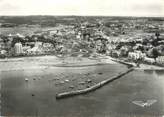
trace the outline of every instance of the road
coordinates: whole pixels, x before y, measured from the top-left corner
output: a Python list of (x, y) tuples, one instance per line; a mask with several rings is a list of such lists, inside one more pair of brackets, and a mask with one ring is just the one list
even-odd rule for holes
[[(140, 116), (144, 117), (151, 116), (160, 116), (164, 115), (164, 70), (158, 70), (155, 71), (151, 70), (136, 70), (111, 83), (110, 83), (103, 87), (95, 91), (85, 95), (81, 95), (73, 97), (58, 100), (57, 101), (55, 97), (57, 89), (52, 86), (50, 81), (48, 82), (49, 77), (53, 75), (48, 72), (37, 70), (24, 70), (22, 71), (15, 71), (9, 72), (5, 71), (0, 73), (2, 80), (1, 84), (2, 86), (2, 95), (1, 99), (2, 103), (2, 115), (29, 116), (45, 116), (68, 117), (102, 117), (111, 115), (112, 116), (116, 116), (120, 117), (125, 116)], [(47, 74), (43, 79), (39, 81), (34, 81), (27, 84), (24, 80), (27, 76), (32, 74), (33, 77), (38, 77), (38, 75), (42, 76), (43, 74)], [(146, 101), (149, 100), (156, 100), (156, 102), (149, 106), (143, 107), (137, 105), (132, 102), (135, 101)], [(101, 68), (94, 68), (94, 71), (98, 69), (99, 71), (107, 71), (109, 66), (105, 66), (103, 70), (101, 70), (103, 67)], [(119, 69), (124, 69), (121, 65)], [(74, 68), (74, 72), (79, 69)]]

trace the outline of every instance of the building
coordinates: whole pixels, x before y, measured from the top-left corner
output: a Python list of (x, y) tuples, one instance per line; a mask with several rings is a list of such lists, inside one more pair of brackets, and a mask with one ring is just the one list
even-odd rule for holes
[(157, 63), (161, 65), (164, 65), (164, 56), (158, 56), (158, 58), (156, 60)]
[(134, 60), (143, 59), (146, 57), (146, 54), (139, 51), (135, 51), (137, 52), (130, 52), (128, 53), (128, 57), (130, 60)]
[(19, 42), (15, 44), (14, 49), (14, 53), (17, 55), (19, 55), (23, 53), (23, 48), (21, 43)]
[(5, 48), (5, 44), (3, 40), (3, 39), (0, 38), (0, 50), (1, 50)]

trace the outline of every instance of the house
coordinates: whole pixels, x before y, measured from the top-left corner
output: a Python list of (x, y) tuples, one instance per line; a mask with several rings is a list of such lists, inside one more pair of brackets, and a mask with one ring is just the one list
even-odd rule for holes
[(5, 50), (0, 50), (0, 55), (6, 55), (7, 53), (7, 51)]
[(144, 59), (146, 56), (146, 54), (139, 51), (135, 51), (137, 52), (129, 52), (128, 54), (128, 58), (132, 60)]
[(29, 48), (27, 51), (28, 54), (34, 54), (32, 55), (37, 54), (41, 54), (43, 52), (37, 47), (32, 47), (34, 48)]
[(14, 47), (14, 51), (16, 55), (22, 54), (23, 52), (23, 48), (21, 43), (19, 42), (15, 44)]
[(111, 56), (114, 57), (118, 58), (118, 56), (119, 58), (121, 54), (120, 51), (114, 50), (111, 51)]
[(16, 36), (21, 38), (25, 38), (25, 36), (21, 34), (17, 33)]
[(164, 65), (164, 56), (158, 56), (158, 58), (156, 60), (157, 63), (160, 64)]
[(155, 63), (155, 60), (152, 58), (144, 57), (144, 61), (151, 64)]
[(3, 39), (0, 38), (0, 50), (3, 49), (5, 49), (5, 44), (3, 40)]

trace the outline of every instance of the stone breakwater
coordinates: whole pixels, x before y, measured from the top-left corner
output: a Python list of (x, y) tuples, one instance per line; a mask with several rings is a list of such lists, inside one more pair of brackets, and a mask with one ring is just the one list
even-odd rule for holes
[(122, 73), (117, 74), (119, 75), (114, 76), (102, 81), (101, 82), (94, 85), (88, 88), (80, 90), (72, 91), (68, 92), (60, 93), (56, 95), (56, 99), (60, 99), (68, 97), (77, 95), (84, 94), (91, 92), (107, 84), (108, 83), (109, 83), (117, 79), (118, 79), (127, 74), (130, 72), (132, 72), (134, 69), (134, 67), (132, 67), (126, 71)]

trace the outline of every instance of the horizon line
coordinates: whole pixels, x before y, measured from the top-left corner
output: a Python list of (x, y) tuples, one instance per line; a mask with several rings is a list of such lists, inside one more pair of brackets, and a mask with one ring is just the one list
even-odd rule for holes
[(164, 18), (164, 16), (140, 16), (126, 15), (56, 15), (44, 14), (40, 15), (42, 14), (37, 14), (35, 15), (0, 15), (0, 17), (24, 17), (28, 16), (26, 17), (31, 16), (62, 16), (60, 17), (64, 16), (79, 17), (129, 17), (144, 18)]

